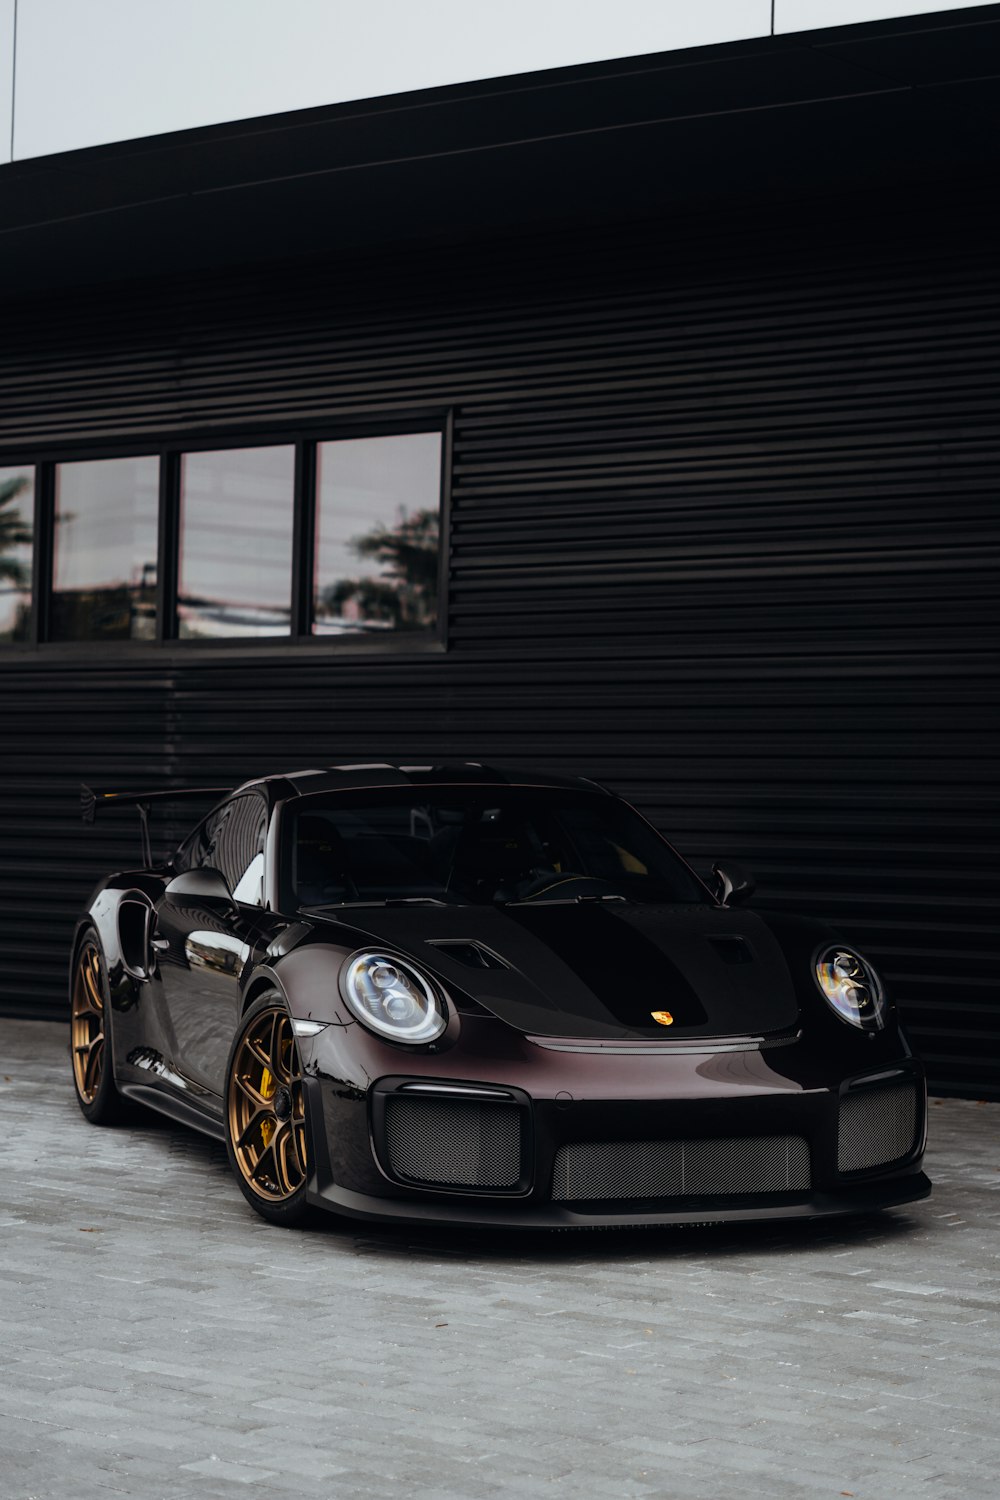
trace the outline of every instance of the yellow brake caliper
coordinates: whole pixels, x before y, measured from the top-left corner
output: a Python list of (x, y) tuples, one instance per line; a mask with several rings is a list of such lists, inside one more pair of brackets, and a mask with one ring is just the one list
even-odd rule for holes
[[(265, 1067), (262, 1072), (260, 1091), (261, 1096), (265, 1099), (270, 1100), (276, 1091), (275, 1082), (269, 1070)], [(264, 1148), (268, 1147), (275, 1131), (275, 1121), (270, 1118), (261, 1121), (261, 1136)]]

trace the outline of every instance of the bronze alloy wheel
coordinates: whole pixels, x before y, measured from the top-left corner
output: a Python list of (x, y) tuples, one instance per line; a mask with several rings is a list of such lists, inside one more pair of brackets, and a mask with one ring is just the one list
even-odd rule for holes
[(105, 1061), (105, 1005), (101, 957), (95, 943), (88, 941), (83, 944), (78, 957), (71, 998), (71, 1046), (75, 1084), (81, 1101), (88, 1106), (94, 1104), (101, 1087)]
[(283, 1006), (272, 1004), (256, 1012), (245, 1026), (235, 1048), (230, 1068), (227, 1108), (231, 1154), (248, 1196), (255, 1204), (280, 1205), (304, 1190), (307, 1158), (304, 1096), (301, 1069), (291, 1019)]

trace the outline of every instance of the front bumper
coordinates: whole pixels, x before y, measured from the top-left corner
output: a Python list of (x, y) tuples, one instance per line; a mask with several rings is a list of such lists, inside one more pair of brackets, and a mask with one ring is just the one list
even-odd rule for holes
[[(868, 1054), (819, 1058), (799, 1035), (763, 1045), (744, 1038), (707, 1048), (558, 1048), (519, 1037), (503, 1057), (494, 1046), (462, 1050), (461, 1076), (448, 1076), (441, 1059), (378, 1049), (356, 1083), (348, 1077), (360, 1038), (340, 1028), (320, 1041), (306, 1070), (313, 1165), (309, 1201), (349, 1217), (377, 1221), (549, 1228), (735, 1222), (862, 1213), (926, 1198), (932, 1187), (922, 1170), (927, 1096), (922, 1069), (899, 1042), (884, 1037)], [(499, 1109), (506, 1112), (503, 1129), (495, 1128)]]

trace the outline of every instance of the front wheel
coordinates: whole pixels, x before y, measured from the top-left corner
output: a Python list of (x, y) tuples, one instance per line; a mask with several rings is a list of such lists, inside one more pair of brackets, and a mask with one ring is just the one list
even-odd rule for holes
[(271, 990), (253, 1003), (243, 1019), (230, 1052), (226, 1077), (226, 1135), (228, 1156), (241, 1191), (253, 1208), (268, 1221), (285, 1226), (302, 1225), (310, 1214), (306, 1203), (307, 1149), (304, 1085), (291, 1018), (280, 994)]

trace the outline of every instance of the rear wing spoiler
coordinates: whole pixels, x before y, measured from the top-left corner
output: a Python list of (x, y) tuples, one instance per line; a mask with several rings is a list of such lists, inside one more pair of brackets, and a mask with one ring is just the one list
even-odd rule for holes
[(150, 868), (153, 864), (149, 830), (149, 812), (151, 803), (190, 799), (205, 799), (225, 796), (233, 789), (229, 786), (201, 787), (159, 790), (147, 792), (98, 792), (81, 782), (80, 795), (82, 822), (92, 825), (98, 812), (133, 806), (138, 813), (141, 827), (141, 851), (144, 868)]

